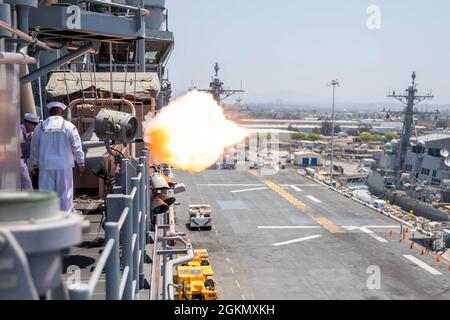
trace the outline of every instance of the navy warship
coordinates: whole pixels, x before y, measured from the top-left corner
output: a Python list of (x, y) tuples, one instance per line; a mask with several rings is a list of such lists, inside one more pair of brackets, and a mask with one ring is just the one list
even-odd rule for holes
[[(418, 137), (415, 130), (414, 115), (419, 114), (416, 105), (422, 101), (434, 98), (431, 94), (423, 95), (418, 95), (417, 85), (415, 81), (416, 74), (412, 73), (412, 82), (402, 95), (394, 91), (387, 96), (398, 100), (406, 105), (405, 109), (400, 113), (404, 115), (404, 120), (400, 140), (395, 139), (385, 144), (384, 153), (373, 156), (376, 160), (367, 181), (370, 192), (378, 197), (383, 198), (400, 207), (404, 210), (433, 221), (450, 221), (449, 215), (450, 189), (450, 160), (449, 156), (450, 144), (450, 135), (442, 133), (437, 133)], [(389, 109), (387, 115), (393, 114)]]
[[(152, 158), (152, 148), (142, 142), (147, 130), (141, 124), (171, 110), (171, 83), (167, 77), (166, 66), (174, 45), (174, 38), (168, 24), (168, 12), (164, 0), (65, 1), (51, 0), (0, 0), (0, 100), (3, 106), (0, 122), (0, 300), (21, 299), (49, 300), (174, 300), (178, 298), (235, 300), (306, 299), (450, 299), (448, 257), (437, 265), (435, 255), (424, 254), (420, 245), (422, 236), (415, 232), (414, 250), (404, 238), (405, 224), (339, 193), (300, 174), (296, 168), (282, 169), (268, 176), (258, 169), (210, 170), (194, 173), (168, 167)], [(61, 211), (56, 193), (19, 190), (20, 149), (18, 124), (27, 112), (45, 117), (45, 106), (49, 101), (67, 104), (67, 119), (78, 127), (86, 157), (86, 173), (74, 173), (74, 202), (76, 211), (68, 215)], [(411, 146), (413, 104), (417, 99), (414, 81), (408, 97), (408, 122), (401, 140), (403, 161), (395, 160), (400, 143), (393, 141), (386, 147), (386, 160), (371, 173), (370, 182), (383, 193), (395, 193), (407, 188), (407, 180), (414, 190), (434, 187), (441, 191), (447, 178), (448, 149), (440, 139), (420, 140)], [(206, 202), (211, 208), (212, 230), (190, 229), (192, 207)], [(215, 100), (214, 105), (236, 90), (226, 90), (218, 78), (218, 65), (209, 90)], [(420, 184), (404, 169), (422, 156), (423, 164), (410, 170), (419, 170)], [(196, 125), (202, 121), (187, 121), (192, 114), (179, 107), (175, 118)], [(185, 153), (196, 147), (193, 143), (180, 149)], [(445, 205), (445, 198), (441, 198), (433, 204)], [(189, 269), (192, 281), (188, 287), (186, 281)], [(384, 281), (375, 280), (381, 269)]]

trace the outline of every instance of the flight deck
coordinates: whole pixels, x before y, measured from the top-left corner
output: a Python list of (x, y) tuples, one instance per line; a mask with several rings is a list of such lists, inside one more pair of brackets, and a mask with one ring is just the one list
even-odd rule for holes
[[(450, 299), (450, 272), (444, 260), (437, 264), (435, 256), (424, 253), (417, 240), (411, 245), (412, 232), (407, 233), (405, 239), (401, 241), (401, 230), (400, 223), (298, 174), (293, 170), (283, 170), (274, 175), (262, 176), (256, 171), (222, 170), (208, 170), (197, 174), (175, 171), (176, 179), (186, 184), (187, 192), (178, 197), (180, 204), (177, 208), (177, 229), (186, 232), (194, 247), (207, 249), (214, 269), (219, 299)], [(188, 230), (188, 205), (194, 203), (209, 203), (213, 209), (213, 226), (211, 231)], [(414, 238), (421, 238), (420, 234), (415, 233)]]

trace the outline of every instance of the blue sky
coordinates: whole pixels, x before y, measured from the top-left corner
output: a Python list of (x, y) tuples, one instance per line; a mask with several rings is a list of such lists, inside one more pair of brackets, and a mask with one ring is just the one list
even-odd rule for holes
[[(284, 103), (326, 103), (330, 101), (331, 89), (327, 87), (327, 81), (337, 77), (343, 85), (338, 90), (337, 102), (346, 103), (375, 102), (389, 101), (385, 96), (389, 89), (404, 89), (409, 84), (411, 71), (416, 71), (420, 91), (424, 93), (432, 88), (435, 95), (434, 103), (450, 103), (450, 0), (425, 1), (421, 0), (283, 0), (167, 0), (170, 27), (175, 35), (175, 48), (168, 66), (175, 95), (183, 94), (193, 81), (196, 86), (207, 87), (213, 71), (214, 62), (218, 61), (221, 67), (220, 74), (227, 87), (239, 88), (241, 79), (246, 92), (243, 96), (244, 102), (268, 102), (282, 99)], [(377, 5), (381, 11), (381, 29), (369, 30), (366, 23), (369, 16), (366, 9), (371, 5)]]

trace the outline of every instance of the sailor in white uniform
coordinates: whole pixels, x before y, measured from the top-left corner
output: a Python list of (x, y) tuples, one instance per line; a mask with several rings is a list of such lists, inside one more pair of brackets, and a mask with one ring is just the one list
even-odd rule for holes
[(35, 128), (31, 145), (31, 160), (34, 167), (39, 169), (39, 190), (44, 191), (55, 191), (58, 195), (60, 199), (60, 206), (61, 210), (69, 213), (74, 212), (73, 203), (73, 174), (74, 160), (78, 164), (80, 175), (84, 174), (84, 167), (85, 159), (80, 136), (75, 125), (63, 119), (64, 110), (68, 107), (64, 104), (59, 102), (52, 102), (47, 105), (49, 112), (49, 117)]
[(26, 113), (24, 116), (24, 123), (20, 125), (20, 132), (19, 139), (20, 137), (21, 155), (20, 163), (21, 181), (21, 190), (33, 190), (32, 181), (31, 182), (30, 172), (32, 168), (30, 160), (30, 147), (33, 131), (38, 124), (40, 119), (37, 115), (30, 113)]

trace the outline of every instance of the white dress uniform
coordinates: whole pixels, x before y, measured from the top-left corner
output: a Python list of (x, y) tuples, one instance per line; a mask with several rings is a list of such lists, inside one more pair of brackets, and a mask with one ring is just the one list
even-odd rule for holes
[[(22, 148), (21, 151), (20, 167), (21, 179), (21, 190), (33, 190), (32, 181), (31, 182), (30, 172), (32, 168), (30, 159), (23, 159)], [(33, 132), (27, 132), (24, 124), (20, 124), (20, 129), (19, 140), (20, 144), (25, 144), (30, 143), (32, 136)], [(39, 122), (39, 118), (36, 114), (26, 113), (23, 119), (32, 122), (37, 123)], [(28, 157), (30, 155), (25, 155)]]
[(31, 145), (31, 156), (32, 164), (39, 167), (39, 190), (44, 191), (55, 191), (58, 195), (60, 199), (60, 207), (62, 211), (69, 212), (73, 212), (73, 175), (72, 170), (75, 160), (80, 166), (84, 166), (84, 154), (80, 137), (76, 126), (65, 120), (60, 116), (50, 116), (42, 123), (35, 128)]

